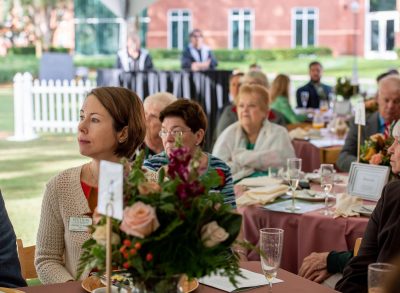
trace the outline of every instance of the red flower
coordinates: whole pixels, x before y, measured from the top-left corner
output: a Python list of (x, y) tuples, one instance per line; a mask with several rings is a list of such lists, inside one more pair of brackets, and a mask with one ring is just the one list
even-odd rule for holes
[(223, 170), (217, 168), (216, 171), (220, 177), (221, 179), (221, 181), (220, 186), (224, 186), (226, 181), (226, 177), (224, 172), (223, 171)]
[(130, 266), (129, 262), (125, 262), (124, 264), (123, 262), (123, 267), (126, 269), (128, 269)]
[(151, 253), (147, 253), (146, 257), (146, 261), (150, 262), (151, 261), (153, 260), (153, 255)]

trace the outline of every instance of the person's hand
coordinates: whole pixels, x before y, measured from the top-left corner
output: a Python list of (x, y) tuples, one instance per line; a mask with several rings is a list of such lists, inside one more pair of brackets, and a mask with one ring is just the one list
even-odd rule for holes
[(331, 275), (327, 271), (327, 257), (330, 252), (317, 253), (313, 252), (309, 256), (305, 257), (299, 271), (300, 276), (305, 278), (319, 283), (323, 281)]

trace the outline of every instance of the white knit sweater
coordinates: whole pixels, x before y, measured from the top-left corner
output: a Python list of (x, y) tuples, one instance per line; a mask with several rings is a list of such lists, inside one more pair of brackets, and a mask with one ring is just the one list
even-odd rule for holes
[[(90, 238), (89, 232), (77, 232), (69, 231), (69, 221), (70, 217), (85, 217), (86, 214), (91, 212), (81, 186), (80, 177), (82, 166), (66, 170), (54, 177), (47, 183), (45, 193), (43, 198), (40, 222), (37, 238), (36, 248), (35, 263), (36, 268), (40, 281), (45, 284), (66, 282), (75, 279), (80, 256), (82, 251), (81, 247), (84, 242)], [(82, 279), (87, 277), (88, 271), (81, 276)]]

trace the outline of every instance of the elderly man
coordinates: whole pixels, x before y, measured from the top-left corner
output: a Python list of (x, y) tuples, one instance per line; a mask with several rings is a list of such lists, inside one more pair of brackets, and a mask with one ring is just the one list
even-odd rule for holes
[(138, 35), (134, 35), (127, 38), (127, 48), (119, 50), (117, 54), (117, 68), (122, 68), (125, 72), (150, 70), (154, 68), (153, 67), (152, 59), (147, 50), (142, 48), (141, 47), (140, 39)]
[(159, 153), (164, 150), (162, 141), (159, 135), (161, 128), (161, 123), (159, 119), (160, 112), (170, 104), (177, 100), (175, 96), (169, 93), (165, 92), (161, 92), (149, 96), (145, 99), (143, 104), (145, 113), (146, 123), (146, 134), (143, 147), (145, 151), (145, 158), (147, 159), (154, 155)]
[(306, 107), (309, 108), (319, 108), (320, 102), (322, 100), (328, 100), (329, 95), (332, 91), (331, 87), (322, 83), (321, 84), (321, 79), (323, 71), (322, 65), (318, 61), (314, 61), (309, 64), (309, 69), (310, 81), (304, 86), (299, 88), (296, 93), (297, 103), (298, 107), (303, 107), (301, 96), (301, 92), (307, 92), (309, 97)]
[[(366, 124), (361, 131), (361, 143), (370, 136), (376, 133), (382, 133), (387, 136), (389, 134), (388, 130), (391, 122), (400, 118), (400, 77), (396, 75), (388, 75), (380, 80), (378, 84), (378, 97), (377, 95), (378, 110), (370, 115), (366, 119)], [(349, 133), (346, 138), (345, 145), (344, 145), (336, 163), (337, 167), (342, 171), (348, 172), (352, 162), (357, 161), (357, 126), (351, 121)]]
[(190, 34), (190, 43), (188, 46), (183, 52), (181, 59), (181, 69), (188, 69), (193, 71), (197, 71), (213, 69), (217, 67), (218, 63), (213, 53), (207, 46), (203, 44), (203, 36), (202, 31), (198, 29), (194, 29)]
[(26, 286), (26, 282), (21, 275), (21, 270), (16, 247), (16, 237), (14, 232), (13, 227), (8, 217), (1, 191), (0, 192), (0, 287), (5, 287), (9, 288), (14, 287), (19, 287)]

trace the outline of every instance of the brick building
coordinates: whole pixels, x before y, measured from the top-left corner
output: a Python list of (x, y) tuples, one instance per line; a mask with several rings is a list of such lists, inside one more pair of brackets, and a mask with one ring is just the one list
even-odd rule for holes
[[(310, 0), (200, 0), (159, 0), (148, 7), (143, 18), (142, 34), (146, 35), (146, 47), (151, 48), (174, 48), (181, 49), (187, 44), (189, 31), (194, 28), (199, 28), (203, 30), (206, 43), (213, 48), (261, 49), (278, 48), (288, 48), (313, 46), (330, 47), (336, 55), (346, 55), (353, 54), (356, 49), (357, 55), (373, 58), (397, 58), (393, 48), (400, 47), (399, 22), (399, 13), (400, 7), (395, 0), (336, 0), (332, 1)], [(113, 31), (119, 22), (116, 18)], [(81, 36), (77, 33), (76, 40)], [(119, 44), (117, 39), (113, 44)], [(83, 0), (75, 0), (76, 3)]]

